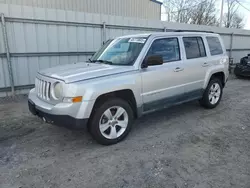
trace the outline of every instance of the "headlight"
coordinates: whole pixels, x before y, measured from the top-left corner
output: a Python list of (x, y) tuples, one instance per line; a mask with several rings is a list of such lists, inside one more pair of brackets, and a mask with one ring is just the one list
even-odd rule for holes
[(54, 86), (52, 94), (55, 99), (61, 99), (63, 96), (63, 87), (61, 83), (57, 82), (54, 84)]

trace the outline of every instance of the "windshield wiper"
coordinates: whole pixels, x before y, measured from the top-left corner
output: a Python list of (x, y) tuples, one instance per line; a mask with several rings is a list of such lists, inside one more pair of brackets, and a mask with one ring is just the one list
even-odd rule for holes
[(94, 62), (90, 59), (88, 59), (88, 62), (92, 63)]
[(104, 60), (91, 60), (91, 62), (95, 62), (93, 63), (98, 62), (111, 65), (114, 64), (110, 61)]

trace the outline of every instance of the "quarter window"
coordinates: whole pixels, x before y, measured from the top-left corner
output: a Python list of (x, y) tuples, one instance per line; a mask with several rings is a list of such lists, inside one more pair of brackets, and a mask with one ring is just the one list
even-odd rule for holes
[(185, 48), (186, 54), (187, 59), (190, 59), (204, 57), (206, 56), (206, 53), (203, 41), (201, 37), (184, 37), (183, 40)]
[(163, 60), (164, 63), (172, 61), (176, 61), (180, 60), (180, 52), (178, 40), (177, 38), (165, 38), (163, 39), (158, 39), (153, 42), (147, 54), (147, 56), (157, 55), (162, 56)]
[(223, 54), (223, 52), (221, 44), (218, 38), (219, 37), (206, 37), (207, 39), (208, 44), (210, 51), (210, 52), (212, 56), (216, 55)]
[(206, 55), (205, 47), (203, 42), (202, 38), (198, 37), (197, 39), (198, 41), (200, 52), (201, 57), (205, 57)]

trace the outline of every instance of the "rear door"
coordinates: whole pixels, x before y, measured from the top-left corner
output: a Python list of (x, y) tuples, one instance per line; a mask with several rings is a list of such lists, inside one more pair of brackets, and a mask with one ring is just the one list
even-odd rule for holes
[(207, 54), (204, 41), (204, 37), (200, 36), (188, 36), (186, 37), (182, 37), (182, 43), (184, 51), (184, 59), (183, 63), (185, 76), (184, 77), (184, 90), (185, 94), (184, 96), (184, 100), (189, 100), (201, 97), (202, 95), (202, 89), (204, 84), (206, 72), (210, 64)]

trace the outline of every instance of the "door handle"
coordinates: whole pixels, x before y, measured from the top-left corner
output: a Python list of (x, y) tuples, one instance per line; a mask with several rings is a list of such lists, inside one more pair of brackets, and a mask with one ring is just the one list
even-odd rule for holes
[(204, 62), (202, 66), (205, 67), (209, 66), (209, 63), (205, 62), (205, 64)]
[(177, 66), (174, 70), (174, 72), (179, 72), (184, 70), (184, 68), (178, 67)]

